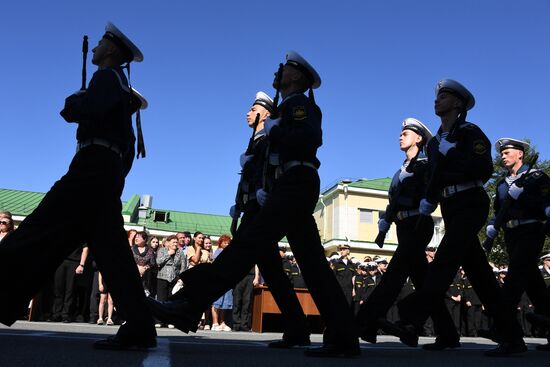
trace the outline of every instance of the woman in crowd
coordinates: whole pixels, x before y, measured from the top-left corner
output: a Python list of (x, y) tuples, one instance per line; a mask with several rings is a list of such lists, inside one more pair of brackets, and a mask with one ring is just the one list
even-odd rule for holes
[[(97, 325), (114, 325), (112, 319), (114, 307), (112, 298), (102, 277), (101, 273), (98, 273), (98, 282), (99, 286), (100, 298), (98, 310), (99, 317), (97, 321)], [(104, 308), (106, 301), (108, 304), (108, 308), (107, 313), (108, 317), (105, 323), (103, 318), (104, 314)]]
[[(188, 268), (191, 268), (198, 264), (207, 263), (211, 262), (210, 257), (210, 253), (205, 249), (204, 244), (205, 240), (205, 236), (201, 231), (195, 232), (193, 237), (192, 246), (188, 246), (187, 250)], [(199, 325), (199, 329), (210, 330), (212, 322), (211, 308), (210, 308), (204, 312), (203, 316)]]
[(135, 242), (134, 242), (136, 234), (137, 234), (137, 230), (133, 229), (131, 229), (127, 231), (127, 235), (129, 243), (130, 248), (131, 247), (133, 246)]
[[(212, 317), (213, 321), (212, 328), (213, 331), (231, 331), (231, 329), (225, 322), (225, 314), (226, 310), (232, 311), (233, 307), (233, 290), (229, 290), (217, 300), (214, 303), (212, 307)], [(218, 240), (218, 247), (214, 253), (213, 258), (214, 260), (229, 244), (231, 240), (230, 236), (223, 234)]]
[[(183, 262), (182, 258), (183, 254), (178, 248), (178, 242), (175, 235), (171, 235), (166, 240), (164, 246), (158, 249), (156, 261), (158, 267), (157, 282), (157, 299), (160, 301), (167, 301), (173, 287), (179, 279), (178, 276), (182, 270)], [(163, 327), (163, 324), (156, 324), (155, 327)]]
[(157, 292), (157, 280), (158, 268), (156, 265), (156, 259), (157, 253), (159, 249), (160, 241), (158, 237), (154, 236), (149, 239), (149, 248), (154, 252), (155, 262), (155, 266), (150, 269), (150, 274), (149, 287), (150, 297), (156, 298)]
[(12, 218), (12, 214), (8, 211), (1, 211), (0, 214), (0, 242), (8, 235), (12, 232), (14, 231), (14, 224)]
[(205, 262), (209, 263), (213, 262), (214, 258), (213, 250), (212, 245), (212, 241), (210, 237), (211, 236), (205, 236), (204, 240), (203, 245), (204, 250), (206, 251), (208, 255), (208, 260)]
[(205, 237), (202, 232), (196, 231), (193, 237), (193, 242), (192, 246), (187, 246), (187, 251), (188, 267), (191, 268), (198, 264), (205, 263), (209, 263), (209, 253), (204, 248), (204, 241)]
[(145, 231), (141, 231), (136, 234), (134, 240), (135, 244), (132, 248), (134, 259), (136, 262), (142, 281), (143, 287), (147, 295), (150, 295), (151, 269), (154, 269), (156, 266), (156, 254), (151, 248), (147, 246), (147, 242), (148, 236)]
[[(210, 263), (214, 260), (212, 250), (212, 240), (209, 236), (205, 235), (202, 245), (201, 255), (199, 260), (199, 264)], [(204, 330), (210, 330), (214, 324), (213, 320), (212, 309), (213, 308), (209, 307), (204, 311), (204, 318), (199, 326), (200, 328), (204, 328)]]
[(149, 246), (155, 253), (156, 254), (159, 248), (160, 242), (159, 238), (155, 236), (154, 236), (150, 238), (149, 242)]

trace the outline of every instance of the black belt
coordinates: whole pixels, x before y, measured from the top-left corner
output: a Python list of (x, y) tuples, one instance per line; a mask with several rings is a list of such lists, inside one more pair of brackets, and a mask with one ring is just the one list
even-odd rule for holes
[(420, 214), (419, 210), (418, 209), (414, 209), (412, 210), (408, 210), (398, 211), (396, 215), (396, 218), (399, 220), (403, 220), (409, 217), (416, 216)]
[(445, 187), (442, 190), (442, 194), (443, 198), (448, 198), (459, 192), (460, 192), (474, 188), (479, 187), (483, 187), (483, 183), (480, 179), (475, 181), (471, 181)]
[(77, 144), (77, 148), (76, 150), (77, 152), (81, 150), (86, 147), (93, 145), (97, 145), (105, 147), (109, 149), (117, 154), (121, 157), (123, 155), (119, 147), (115, 144), (105, 139), (99, 138), (92, 138), (87, 140), (79, 141)]
[(282, 176), (284, 173), (292, 168), (299, 166), (303, 166), (311, 168), (315, 170), (316, 172), (318, 168), (316, 165), (310, 162), (306, 161), (292, 160), (278, 166), (277, 167), (275, 171), (275, 177), (276, 179)]
[(511, 220), (510, 220), (505, 223), (505, 227), (509, 229), (512, 229), (522, 225), (536, 223), (543, 223), (543, 221), (535, 219), (513, 219)]

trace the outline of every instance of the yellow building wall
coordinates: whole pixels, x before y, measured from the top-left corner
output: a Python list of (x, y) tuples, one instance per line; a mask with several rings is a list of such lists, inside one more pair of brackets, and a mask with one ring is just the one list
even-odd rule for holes
[[(337, 190), (328, 196), (323, 198), (325, 209), (319, 202), (314, 213), (314, 217), (317, 223), (321, 239), (324, 243), (334, 239), (345, 239), (346, 229), (349, 240), (354, 241), (359, 241), (374, 242), (378, 232), (378, 222), (381, 212), (385, 211), (388, 204), (388, 200), (384, 192), (377, 193), (371, 192), (357, 192), (349, 189), (346, 200), (343, 190)], [(372, 223), (361, 223), (360, 218), (360, 209), (372, 210)], [(393, 244), (397, 244), (397, 237), (395, 229), (395, 225), (392, 225), (386, 239), (386, 243)], [(441, 216), (439, 206), (433, 214), (434, 219)], [(346, 205), (347, 200), (347, 218), (345, 218)], [(334, 228), (335, 224), (342, 228)], [(339, 221), (335, 223), (335, 217)], [(336, 211), (340, 214), (335, 215)]]

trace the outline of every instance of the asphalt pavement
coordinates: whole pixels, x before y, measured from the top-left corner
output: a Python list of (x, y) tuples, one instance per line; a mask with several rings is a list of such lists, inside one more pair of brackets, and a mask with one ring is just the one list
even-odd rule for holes
[[(43, 367), (114, 367), (133, 366), (154, 367), (249, 366), (253, 367), (292, 366), (318, 367), (329, 366), (373, 366), (382, 367), (405, 366), (409, 367), (418, 366), (426, 367), (437, 366), (452, 367), (505, 366), (523, 367), (548, 365), (550, 352), (540, 352), (535, 350), (535, 345), (547, 343), (545, 339), (526, 338), (530, 351), (522, 355), (506, 358), (491, 358), (483, 356), (483, 351), (496, 347), (494, 343), (480, 338), (462, 338), (462, 348), (440, 352), (428, 352), (418, 348), (410, 348), (403, 345), (396, 338), (388, 336), (380, 336), (377, 345), (361, 343), (362, 356), (351, 359), (332, 359), (304, 357), (303, 349), (277, 350), (267, 348), (267, 342), (281, 338), (281, 333), (255, 333), (200, 331), (195, 334), (186, 335), (177, 330), (159, 329), (158, 347), (147, 352), (127, 351), (99, 351), (92, 348), (93, 341), (103, 338), (107, 335), (116, 333), (118, 326), (103, 326), (75, 323), (67, 324), (39, 322), (19, 322), (9, 328), (0, 325), (0, 367), (22, 366)], [(322, 339), (321, 335), (312, 335), (313, 346), (319, 346)], [(420, 344), (432, 342), (434, 338), (421, 338)]]

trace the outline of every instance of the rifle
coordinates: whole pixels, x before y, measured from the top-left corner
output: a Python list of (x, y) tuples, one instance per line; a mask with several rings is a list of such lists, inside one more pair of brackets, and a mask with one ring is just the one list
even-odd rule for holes
[(82, 73), (82, 77), (81, 90), (86, 90), (86, 62), (88, 50), (88, 36), (84, 34), (83, 39), (82, 48), (83, 58)]
[[(273, 99), (273, 112), (270, 117), (270, 118), (274, 119), (278, 118), (279, 112), (279, 108), (278, 104), (280, 92), (280, 87), (284, 66), (281, 62), (279, 66), (276, 77), (276, 93)], [(268, 183), (269, 177), (268, 178), (269, 171), (269, 167), (270, 145), (268, 139), (268, 144), (266, 150), (264, 158), (264, 162), (262, 182), (262, 189), (269, 193)]]
[[(501, 207), (495, 217), (494, 227), (498, 232), (502, 227), (503, 223), (507, 213), (510, 206), (514, 200), (511, 196), (507, 194), (505, 199)], [(515, 182), (515, 184), (520, 187), (523, 186), (523, 183), (538, 160), (539, 155), (537, 152), (531, 159), (528, 163), (528, 168), (526, 172), (519, 178)], [(490, 253), (494, 244), (494, 238), (487, 237), (482, 245), (484, 249), (487, 253)]]
[[(235, 216), (232, 219), (230, 230), (231, 234), (235, 236), (237, 229), (238, 218), (239, 218), (242, 208), (240, 207), (242, 191), (243, 178), (241, 169), (241, 177), (238, 186), (235, 200), (235, 204), (237, 212)], [(245, 154), (247, 155), (251, 152), (257, 127), (259, 123), (260, 116), (259, 112), (256, 116), (252, 129), (252, 136), (250, 137), (248, 145)]]
[[(441, 158), (438, 153), (435, 157), (430, 158), (434, 161), (434, 166), (432, 170), (426, 189), (426, 199), (437, 197), (437, 193), (440, 173), (442, 165)], [(449, 141), (453, 137), (457, 127), (460, 123), (464, 122), (467, 114), (465, 110), (459, 115), (449, 131), (449, 133), (446, 140)], [(418, 231), (425, 216), (420, 215), (417, 220), (415, 227), (415, 231)]]
[[(393, 196), (394, 198), (390, 203), (386, 211), (385, 217), (388, 218), (388, 223), (394, 222), (398, 203), (403, 188), (403, 184), (401, 181), (397, 186)], [(422, 150), (419, 146), (418, 151), (416, 155), (412, 158), (409, 164), (405, 169), (406, 172), (411, 173), (415, 165)], [(388, 231), (379, 231), (379, 232), (374, 242), (380, 247), (378, 248), (383, 248), (384, 242), (387, 232)]]

